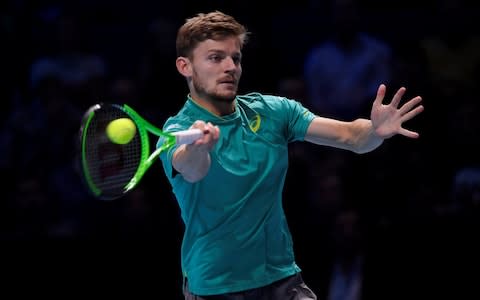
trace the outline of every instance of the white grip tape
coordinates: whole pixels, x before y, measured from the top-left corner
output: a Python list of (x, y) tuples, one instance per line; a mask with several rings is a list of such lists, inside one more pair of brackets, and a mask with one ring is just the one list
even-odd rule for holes
[(202, 137), (204, 134), (202, 130), (196, 128), (194, 129), (190, 129), (182, 131), (171, 133), (176, 136), (176, 142), (178, 145), (185, 144), (190, 144), (194, 142), (198, 139)]

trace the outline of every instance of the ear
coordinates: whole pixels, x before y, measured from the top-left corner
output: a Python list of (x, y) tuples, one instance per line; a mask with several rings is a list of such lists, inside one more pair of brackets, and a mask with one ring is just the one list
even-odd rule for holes
[(191, 77), (192, 73), (191, 63), (189, 59), (185, 57), (178, 57), (176, 60), (176, 66), (179, 73), (185, 77)]

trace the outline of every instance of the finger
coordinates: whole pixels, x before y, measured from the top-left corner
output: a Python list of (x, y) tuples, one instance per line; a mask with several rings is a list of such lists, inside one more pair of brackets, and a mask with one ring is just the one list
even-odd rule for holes
[(423, 99), (419, 96), (417, 96), (404, 104), (399, 110), (402, 115), (406, 113), (411, 110), (411, 109), (419, 104), (422, 100)]
[(381, 105), (383, 101), (384, 97), (386, 93), (386, 86), (384, 84), (380, 84), (379, 89), (378, 87), (376, 98), (374, 102), (374, 105)]
[(205, 129), (206, 125), (206, 123), (205, 122), (201, 120), (199, 120), (195, 121), (192, 125), (191, 128), (197, 128), (203, 130)]
[(218, 131), (218, 127), (213, 125), (211, 122), (208, 122), (206, 125), (206, 127), (209, 131), (210, 132), (212, 133), (212, 136), (215, 136), (215, 131)]
[(402, 122), (403, 122), (407, 121), (411, 119), (420, 113), (424, 110), (424, 108), (421, 104), (420, 106), (418, 106), (414, 109), (405, 114), (401, 117)]
[(406, 88), (405, 87), (401, 87), (395, 94), (391, 102), (391, 105), (396, 108), (399, 104), (406, 90)]
[(211, 136), (211, 140), (215, 141), (218, 140), (220, 131), (219, 127), (214, 125), (210, 122), (208, 122), (207, 125), (207, 127), (210, 133), (211, 133), (210, 138)]
[(214, 126), (214, 137), (217, 141), (219, 139), (220, 131), (219, 127), (218, 126)]
[(409, 138), (417, 138), (419, 137), (419, 133), (409, 130), (402, 128), (399, 130), (399, 134), (400, 134)]

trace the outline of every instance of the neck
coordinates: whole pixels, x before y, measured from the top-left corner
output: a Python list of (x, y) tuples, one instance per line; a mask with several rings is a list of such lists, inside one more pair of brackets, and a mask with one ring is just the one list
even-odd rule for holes
[(197, 95), (190, 94), (189, 96), (193, 101), (207, 110), (213, 114), (217, 116), (223, 116), (231, 114), (235, 111), (235, 103), (234, 99), (230, 100), (223, 99), (219, 98), (200, 97)]

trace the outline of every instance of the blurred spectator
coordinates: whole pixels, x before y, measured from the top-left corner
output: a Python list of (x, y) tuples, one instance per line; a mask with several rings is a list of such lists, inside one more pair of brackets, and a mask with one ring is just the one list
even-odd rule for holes
[(75, 105), (79, 105), (83, 108), (89, 103), (98, 99), (102, 99), (105, 94), (105, 82), (107, 74), (107, 67), (103, 58), (88, 49), (88, 42), (84, 25), (81, 21), (80, 17), (62, 12), (53, 20), (53, 47), (45, 54), (39, 57), (32, 63), (30, 76), (31, 86), (34, 92), (50, 81), (53, 85), (48, 88), (61, 90), (65, 95), (66, 100)]
[(364, 269), (364, 260), (362, 231), (360, 227), (359, 214), (355, 210), (349, 209), (341, 212), (337, 215), (333, 233), (334, 247), (334, 256), (328, 292), (327, 300), (358, 300), (362, 299), (362, 292)]
[(140, 57), (139, 76), (139, 107), (140, 111), (145, 111), (145, 117), (154, 122), (160, 124), (174, 111), (177, 109), (184, 99), (185, 91), (184, 79), (177, 75), (175, 63), (176, 54), (175, 52), (176, 24), (167, 18), (163, 17), (158, 17), (151, 21), (147, 29), (146, 38), (143, 52)]
[(476, 32), (475, 20), (479, 16), (472, 15), (468, 7), (464, 1), (452, 0), (438, 0), (435, 18), (438, 25), (435, 31), (423, 38), (420, 43), (425, 55), (427, 62), (428, 73), (431, 85), (442, 97), (447, 98), (453, 97), (457, 98), (470, 97), (472, 92), (474, 92), (480, 80), (480, 38)]
[(355, 1), (349, 0), (337, 0), (332, 2), (330, 38), (311, 49), (305, 60), (304, 71), (309, 106), (316, 114), (348, 120), (361, 116), (369, 112), (371, 102), (375, 97), (378, 86), (382, 83), (388, 84), (391, 77), (392, 56), (390, 46), (383, 41), (367, 33), (361, 31), (360, 14)]
[(458, 208), (470, 214), (480, 213), (480, 168), (476, 167), (466, 167), (458, 170), (455, 175), (453, 183), (452, 193), (453, 201), (453, 205)]

